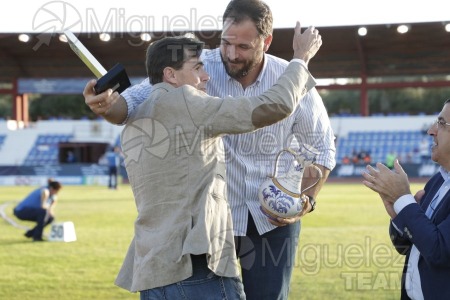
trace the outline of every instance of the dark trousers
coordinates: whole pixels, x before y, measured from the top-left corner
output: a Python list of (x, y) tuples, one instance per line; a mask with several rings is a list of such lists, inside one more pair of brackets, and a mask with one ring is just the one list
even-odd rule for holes
[(109, 167), (109, 188), (117, 188), (117, 183), (118, 171), (117, 167), (113, 166), (114, 167)]
[(255, 224), (250, 214), (247, 229), (247, 235), (242, 237), (236, 236), (235, 240), (237, 255), (239, 258), (242, 271), (242, 279), (247, 300), (284, 300), (288, 299), (289, 289), (292, 273), (295, 263), (295, 259), (300, 230), (300, 222), (277, 228), (262, 235), (259, 235)]
[(44, 227), (52, 222), (54, 218), (50, 214), (46, 220), (47, 209), (39, 208), (24, 208), (18, 211), (14, 208), (14, 214), (18, 219), (26, 221), (32, 221), (37, 223), (36, 226), (27, 232), (27, 236), (32, 237), (36, 240), (42, 239), (42, 236)]

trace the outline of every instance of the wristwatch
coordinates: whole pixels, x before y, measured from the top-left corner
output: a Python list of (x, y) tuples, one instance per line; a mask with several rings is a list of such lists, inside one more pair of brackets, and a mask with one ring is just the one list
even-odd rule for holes
[(309, 211), (310, 213), (315, 210), (316, 205), (316, 201), (315, 201), (314, 197), (307, 195), (307, 196), (309, 200), (309, 202), (311, 206), (311, 210)]

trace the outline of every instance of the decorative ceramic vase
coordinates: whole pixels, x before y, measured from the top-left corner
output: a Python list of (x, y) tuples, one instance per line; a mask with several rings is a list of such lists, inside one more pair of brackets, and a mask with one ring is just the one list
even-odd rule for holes
[[(317, 166), (313, 165), (317, 153), (303, 146), (298, 153), (288, 148), (280, 151), (277, 155), (274, 168), (274, 174), (266, 180), (260, 185), (258, 195), (261, 206), (261, 210), (270, 218), (278, 218), (276, 217), (288, 218), (296, 216), (301, 212), (306, 201), (301, 197), (304, 192), (317, 184), (320, 180), (322, 176), (321, 170)], [(305, 168), (311, 166), (317, 170), (319, 175), (316, 181), (310, 186), (301, 191), (301, 183)], [(284, 152), (290, 153), (294, 159), (287, 173), (283, 175), (277, 174), (279, 156)]]

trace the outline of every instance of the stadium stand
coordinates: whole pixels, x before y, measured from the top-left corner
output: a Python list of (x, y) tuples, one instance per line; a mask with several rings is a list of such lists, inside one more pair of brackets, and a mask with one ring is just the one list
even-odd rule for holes
[(0, 121), (0, 166), (28, 166), (51, 165), (58, 163), (58, 143), (63, 142), (102, 142), (115, 145), (123, 127), (114, 125), (102, 120), (49, 120), (34, 123), (28, 128), (17, 130), (10, 130), (6, 121)]
[[(422, 131), (418, 130), (411, 130), (407, 131), (370, 131), (366, 132), (362, 131), (353, 131), (349, 132), (348, 136), (339, 139), (337, 145), (337, 161), (342, 162), (345, 157), (349, 157), (351, 161), (354, 156), (364, 152), (369, 154), (372, 162), (383, 162), (388, 154), (388, 153), (392, 152), (396, 154), (400, 161), (415, 163), (419, 163), (420, 159), (419, 146), (423, 139), (427, 140), (430, 147), (432, 141), (431, 137), (424, 135)], [(364, 163), (360, 158), (359, 162)]]
[[(123, 128), (109, 123), (101, 119), (96, 120), (48, 120), (35, 122), (26, 128), (18, 129), (7, 125), (10, 120), (0, 120), (0, 184), (6, 185), (41, 184), (50, 175), (57, 178), (65, 184), (99, 184), (106, 185), (108, 180), (107, 167), (102, 162), (102, 156), (96, 156), (95, 161), (70, 163), (66, 160), (59, 164), (74, 144), (81, 146), (96, 144), (116, 146), (120, 144), (120, 134)], [(408, 172), (414, 176), (431, 176), (436, 170), (434, 166), (422, 160), (420, 149), (421, 141), (425, 138), (428, 143), (428, 150), (432, 139), (426, 135), (425, 131), (436, 118), (435, 114), (415, 116), (330, 117), (331, 125), (336, 136), (336, 158), (338, 164), (330, 176), (345, 177), (359, 177), (367, 162), (364, 158), (356, 164), (352, 164), (351, 160), (344, 162), (344, 157), (350, 158), (354, 152), (358, 154), (370, 155), (371, 163), (384, 162), (388, 153), (394, 152), (402, 163), (409, 163)]]
[[(6, 121), (0, 121), (0, 165), (25, 165), (32, 166), (57, 163), (58, 157), (58, 142), (106, 142), (113, 146), (120, 145), (120, 134), (123, 127), (110, 124), (102, 119), (97, 120), (56, 120), (40, 121), (25, 129), (12, 131), (7, 129)], [(336, 144), (337, 150), (336, 157), (339, 164), (345, 156), (350, 156), (355, 152), (365, 151), (371, 154), (372, 161), (383, 161), (388, 152), (393, 151), (402, 158), (412, 156), (413, 163), (417, 161), (416, 153), (421, 140), (424, 136), (423, 128), (428, 126), (437, 116), (384, 116), (362, 117), (331, 117), (331, 123), (337, 139)]]
[(35, 142), (24, 161), (22, 165), (28, 165), (35, 166), (47, 164), (50, 165), (57, 165), (59, 160), (58, 155), (58, 144), (61, 142), (67, 142), (73, 138), (73, 135), (69, 134), (39, 134), (37, 137)]
[[(403, 163), (420, 163), (420, 144), (424, 138), (430, 147), (432, 140), (425, 132), (436, 118), (436, 115), (427, 115), (405, 116), (400, 116), (345, 117), (334, 117), (330, 118), (333, 129), (337, 138), (336, 143), (336, 160), (338, 164), (353, 164), (352, 157), (359, 154), (370, 154), (370, 163), (385, 162), (388, 153), (392, 153)], [(367, 163), (359, 157), (357, 163), (361, 165)]]

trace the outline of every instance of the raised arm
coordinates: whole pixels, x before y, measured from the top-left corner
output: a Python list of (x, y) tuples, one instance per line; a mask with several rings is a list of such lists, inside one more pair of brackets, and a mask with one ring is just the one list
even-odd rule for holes
[(122, 124), (126, 120), (127, 114), (127, 105), (125, 99), (116, 92), (113, 93), (111, 89), (109, 89), (98, 95), (96, 95), (94, 91), (94, 87), (96, 83), (96, 80), (90, 80), (87, 84), (83, 92), (83, 95), (85, 99), (85, 102), (94, 113), (102, 117), (109, 122), (115, 124)]
[[(151, 87), (147, 79), (138, 85), (132, 87), (123, 92), (122, 96), (115, 92), (108, 90), (98, 95), (93, 91), (96, 81), (92, 80), (87, 83), (83, 93), (86, 105), (96, 114), (102, 117), (109, 122), (115, 124), (123, 124), (127, 119), (129, 112), (133, 111), (135, 107), (144, 101), (148, 97)], [(321, 38), (317, 30), (310, 26), (302, 35), (299, 21), (297, 23), (293, 42), (294, 58), (300, 59), (307, 63), (316, 54), (322, 43)], [(133, 94), (130, 90), (134, 90)]]

